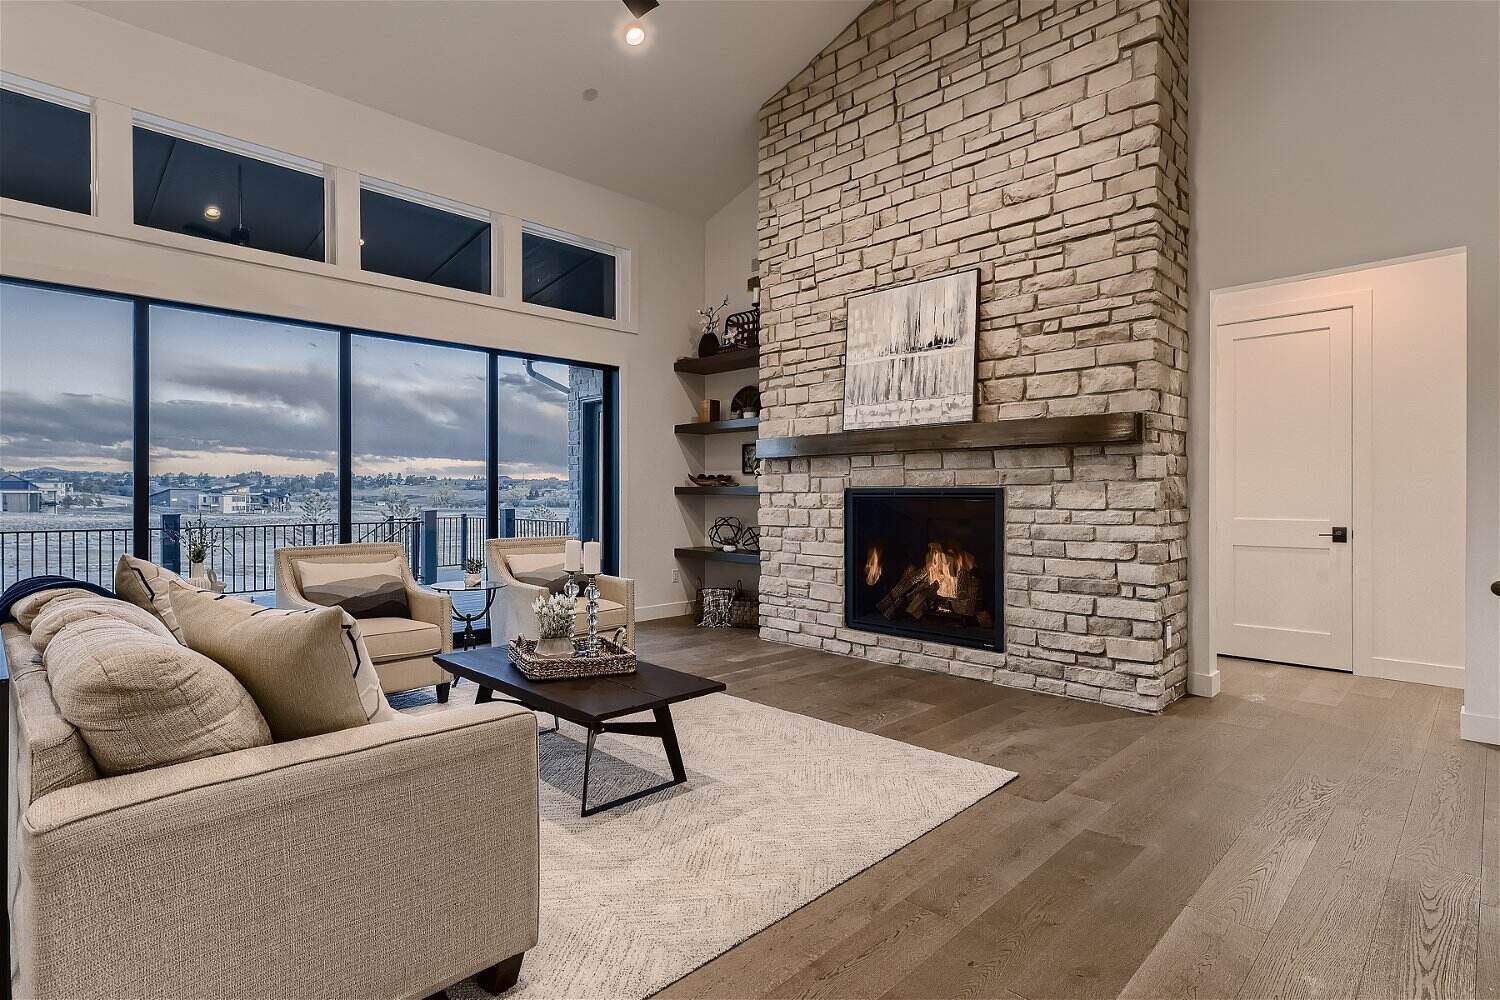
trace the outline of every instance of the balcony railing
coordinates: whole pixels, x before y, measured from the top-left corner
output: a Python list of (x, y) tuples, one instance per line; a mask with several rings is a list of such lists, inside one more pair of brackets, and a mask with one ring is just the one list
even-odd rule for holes
[[(114, 568), (120, 556), (133, 550), (133, 530), (120, 528), (84, 528), (0, 531), (0, 588), (27, 577), (56, 574), (112, 587)], [(337, 524), (286, 523), (282, 524), (214, 524), (206, 526), (212, 543), (206, 564), (232, 593), (266, 592), (275, 590), (275, 550), (282, 547), (336, 544), (338, 537)], [(485, 522), (484, 515), (445, 515), (431, 510), (411, 519), (356, 522), (351, 525), (351, 539), (356, 542), (400, 542), (415, 576), (426, 583), (436, 581), (440, 569), (462, 566), (467, 557), (484, 558)], [(185, 575), (190, 569), (186, 546), (188, 533), (178, 514), (162, 514), (163, 527), (151, 529), (151, 560)], [(514, 509), (501, 509), (500, 537), (561, 537), (567, 535), (567, 521), (517, 517)]]

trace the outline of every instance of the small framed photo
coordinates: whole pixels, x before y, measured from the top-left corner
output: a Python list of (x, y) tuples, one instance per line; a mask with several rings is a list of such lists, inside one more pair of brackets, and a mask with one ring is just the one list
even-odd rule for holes
[(752, 442), (742, 445), (742, 474), (754, 476), (760, 474), (760, 463), (756, 453), (756, 444)]

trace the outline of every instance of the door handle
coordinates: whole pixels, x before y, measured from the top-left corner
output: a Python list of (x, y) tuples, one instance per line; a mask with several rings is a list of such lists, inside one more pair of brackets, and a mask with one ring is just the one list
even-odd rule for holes
[(1344, 526), (1333, 526), (1330, 532), (1326, 533), (1319, 533), (1318, 537), (1330, 537), (1334, 543), (1347, 543), (1348, 539), (1348, 528)]

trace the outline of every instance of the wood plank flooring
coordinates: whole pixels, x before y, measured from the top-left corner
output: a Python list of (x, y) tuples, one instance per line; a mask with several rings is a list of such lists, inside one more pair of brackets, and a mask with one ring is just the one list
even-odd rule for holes
[(1460, 692), (1263, 663), (1222, 660), (1223, 692), (1217, 699), (1184, 699), (1159, 718), (763, 642), (748, 630), (701, 630), (680, 619), (640, 626), (638, 646), (654, 661), (724, 680), (736, 696), (1020, 772), (1019, 778), (920, 839), (664, 990), (665, 998), (1108, 998), (1500, 998), (1500, 751), (1458, 739)]

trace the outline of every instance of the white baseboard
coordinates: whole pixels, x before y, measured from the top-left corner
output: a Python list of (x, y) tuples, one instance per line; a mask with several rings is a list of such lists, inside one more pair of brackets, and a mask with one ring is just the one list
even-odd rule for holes
[(1355, 670), (1358, 674), (1386, 679), (1454, 688), (1464, 688), (1465, 669), (1461, 666), (1385, 657), (1371, 656), (1364, 670)]
[(1217, 696), (1221, 690), (1221, 673), (1216, 666), (1213, 670), (1206, 672), (1189, 672), (1187, 679), (1187, 688), (1190, 695), (1212, 698)]
[(1460, 735), (1464, 740), (1500, 746), (1500, 715), (1483, 715), (1471, 712), (1466, 705), (1461, 713), (1461, 722)]
[(645, 606), (636, 606), (636, 622), (643, 622), (682, 616), (691, 614), (693, 603), (689, 601), (681, 601)]

